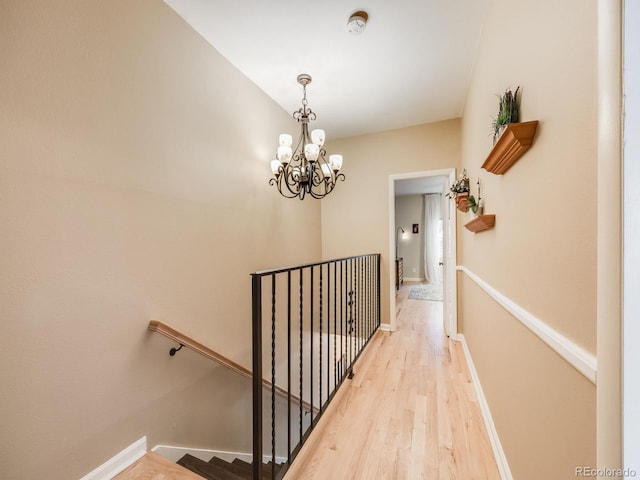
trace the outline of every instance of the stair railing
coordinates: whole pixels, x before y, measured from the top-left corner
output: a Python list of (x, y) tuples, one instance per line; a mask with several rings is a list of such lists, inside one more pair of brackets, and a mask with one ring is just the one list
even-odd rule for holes
[[(250, 370), (219, 353), (164, 322), (156, 320), (150, 320), (148, 330), (161, 334), (179, 344), (179, 347), (172, 347), (169, 352), (169, 355), (173, 356), (184, 347), (189, 349), (217, 363), (246, 378), (253, 379), (253, 375)], [(269, 389), (273, 388), (278, 395), (284, 397), (289, 397), (289, 393), (285, 389), (278, 385), (273, 386), (269, 380), (263, 378), (262, 384), (263, 388)], [(311, 408), (309, 402), (303, 402), (303, 407), (307, 413)], [(300, 400), (295, 394), (292, 398), (293, 402)]]
[[(270, 478), (281, 480), (345, 379), (353, 376), (354, 363), (380, 326), (380, 254), (369, 254), (285, 268), (261, 271), (252, 274), (253, 444), (253, 480), (261, 480), (264, 473), (263, 458), (271, 458)], [(263, 363), (269, 365), (271, 388), (263, 390)], [(285, 390), (287, 398), (278, 404), (276, 383)], [(276, 463), (284, 463), (283, 468), (276, 470)], [(305, 403), (312, 407), (305, 410)]]

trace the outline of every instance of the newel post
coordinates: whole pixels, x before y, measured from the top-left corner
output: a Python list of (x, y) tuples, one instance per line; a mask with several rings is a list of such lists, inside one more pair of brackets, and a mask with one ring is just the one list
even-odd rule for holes
[(262, 476), (262, 471), (261, 467), (263, 454), (262, 447), (263, 434), (262, 429), (262, 297), (261, 276), (252, 273), (252, 368), (253, 376), (252, 380), (253, 392), (253, 480), (261, 480)]

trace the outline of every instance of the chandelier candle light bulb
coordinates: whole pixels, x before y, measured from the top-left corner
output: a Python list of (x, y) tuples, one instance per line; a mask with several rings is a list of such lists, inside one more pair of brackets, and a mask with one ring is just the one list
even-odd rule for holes
[(304, 199), (307, 194), (314, 198), (321, 199), (330, 193), (336, 186), (338, 180), (344, 181), (345, 177), (340, 171), (343, 163), (342, 155), (336, 154), (331, 155), (326, 159), (327, 151), (323, 148), (325, 141), (325, 132), (321, 129), (313, 129), (309, 134), (309, 122), (316, 120), (316, 115), (308, 106), (306, 95), (306, 86), (311, 83), (311, 75), (301, 74), (296, 79), (303, 87), (302, 107), (292, 114), (301, 127), (301, 133), (295, 148), (293, 148), (293, 137), (287, 133), (279, 135), (276, 159), (271, 161), (271, 169), (273, 176), (269, 181), (269, 185), (275, 185), (283, 197)]
[(273, 174), (277, 177), (280, 173), (281, 167), (282, 169), (282, 164), (279, 160), (275, 159), (271, 161), (271, 169)]
[(329, 161), (331, 168), (334, 172), (338, 172), (342, 167), (343, 160), (342, 155), (338, 154), (334, 154), (329, 156)]
[(279, 137), (279, 145), (282, 146), (292, 147), (292, 142), (293, 140), (291, 135), (287, 134), (281, 134)]
[(315, 129), (311, 131), (311, 136), (312, 142), (320, 147), (324, 145), (325, 138), (325, 134), (324, 130), (320, 129)]
[(292, 154), (292, 148), (289, 146), (284, 146), (282, 145), (278, 147), (277, 156), (278, 160), (283, 164), (286, 165), (291, 160)]
[(314, 143), (309, 144), (305, 145), (304, 152), (305, 156), (309, 161), (313, 162), (317, 160), (319, 155), (319, 146)]

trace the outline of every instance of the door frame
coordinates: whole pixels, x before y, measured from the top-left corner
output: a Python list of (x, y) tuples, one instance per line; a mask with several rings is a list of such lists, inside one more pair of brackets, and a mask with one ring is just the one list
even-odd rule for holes
[(625, 1), (623, 13), (623, 100), (624, 104), (623, 145), (623, 205), (630, 207), (623, 209), (623, 341), (623, 397), (622, 401), (623, 409), (623, 467), (637, 471), (640, 467), (640, 379), (637, 373), (637, 367), (640, 357), (637, 346), (640, 342), (640, 329), (637, 320), (640, 316), (640, 302), (636, 294), (640, 286), (640, 255), (637, 248), (637, 240), (640, 236), (640, 224), (635, 189), (640, 179), (640, 141), (634, 133), (640, 129), (640, 56), (636, 48), (630, 46), (637, 45), (640, 35), (636, 28), (640, 23), (640, 6), (637, 2)]
[[(444, 252), (443, 281), (444, 282), (443, 317), (445, 333), (452, 338), (457, 338), (458, 331), (457, 310), (457, 243), (455, 210), (451, 206), (451, 202), (444, 202), (444, 211), (449, 213), (443, 217)], [(395, 255), (396, 232), (395, 223), (395, 189), (396, 181), (410, 179), (439, 176), (445, 176), (449, 178), (449, 185), (455, 184), (456, 174), (456, 168), (423, 171), (389, 175), (389, 225), (388, 229), (389, 237), (389, 313), (390, 331), (396, 331), (396, 326)]]

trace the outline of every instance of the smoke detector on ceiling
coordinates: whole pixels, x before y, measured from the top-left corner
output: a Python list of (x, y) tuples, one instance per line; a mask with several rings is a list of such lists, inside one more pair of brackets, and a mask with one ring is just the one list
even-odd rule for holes
[(365, 30), (368, 18), (368, 14), (364, 11), (357, 11), (350, 15), (347, 25), (349, 33), (351, 33), (355, 35), (360, 34)]

